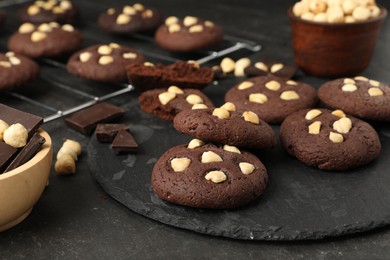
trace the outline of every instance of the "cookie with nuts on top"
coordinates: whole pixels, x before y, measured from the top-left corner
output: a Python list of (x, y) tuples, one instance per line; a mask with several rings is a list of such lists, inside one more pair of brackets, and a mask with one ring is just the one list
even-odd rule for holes
[(346, 170), (358, 167), (369, 163), (379, 156), (381, 145), (377, 132), (367, 123), (354, 117), (347, 115), (341, 110), (337, 110), (333, 111), (325, 109), (305, 109), (294, 113), (287, 117), (283, 122), (280, 128), (280, 134), (281, 142), (286, 151), (297, 158), (301, 161), (310, 166), (325, 170)]
[(38, 0), (19, 10), (18, 14), (19, 18), (22, 23), (26, 23), (27, 22), (37, 24), (53, 22), (57, 22), (61, 24), (65, 24), (69, 23), (72, 24), (76, 21), (78, 14), (77, 10), (71, 1), (67, 0)]
[(317, 93), (316, 89), (306, 83), (289, 80), (272, 76), (261, 76), (259, 77), (250, 78), (238, 84), (229, 90), (225, 95), (225, 102), (231, 102), (235, 104), (238, 110), (247, 110), (255, 112), (262, 120), (270, 124), (279, 124), (290, 114), (298, 110), (314, 106), (317, 102)]
[(276, 138), (273, 129), (265, 122), (260, 119), (255, 112), (247, 111), (236, 111), (234, 103), (226, 103), (219, 108), (197, 108), (190, 110), (185, 110), (176, 115), (174, 119), (174, 127), (179, 131), (188, 135), (210, 142), (219, 143), (241, 147), (257, 149), (272, 148), (276, 145)]
[(155, 35), (155, 42), (162, 48), (174, 52), (189, 52), (209, 48), (215, 46), (223, 40), (223, 31), (221, 27), (210, 21), (191, 16), (186, 16), (184, 19), (180, 19), (174, 16), (170, 16), (165, 21), (165, 23), (158, 28)]
[(6, 53), (0, 53), (0, 91), (12, 89), (12, 88), (22, 86), (31, 81), (37, 77), (39, 73), (39, 66), (34, 61), (29, 58), (19, 54), (15, 54), (14, 52), (8, 52)]
[(49, 23), (44, 23), (35, 25), (30, 23), (25, 23), (21, 25), (16, 33), (11, 36), (8, 42), (8, 48), (12, 51), (19, 53), (32, 58), (43, 57), (51, 57), (60, 56), (74, 51), (80, 48), (83, 39), (81, 33), (70, 24), (60, 25), (54, 21)]
[(77, 76), (88, 79), (105, 82), (123, 82), (127, 81), (126, 67), (130, 64), (135, 63), (143, 62), (144, 58), (141, 53), (128, 47), (122, 46), (116, 43), (111, 43), (106, 45), (94, 45), (74, 53), (70, 58), (67, 64), (67, 68), (68, 72)]
[(217, 146), (213, 144), (206, 144), (202, 141), (198, 139), (193, 139), (189, 144), (185, 144), (174, 147), (165, 152), (156, 163), (153, 170), (151, 180), (154, 192), (163, 200), (176, 204), (198, 208), (236, 208), (247, 204), (259, 198), (265, 189), (268, 181), (268, 177), (266, 169), (259, 159), (248, 152), (242, 151), (235, 147), (226, 145), (222, 146)]
[(189, 110), (193, 107), (203, 107), (201, 108), (213, 107), (212, 101), (204, 94), (200, 90), (194, 89), (182, 89), (175, 86), (171, 86), (166, 89), (155, 89), (146, 91), (140, 94), (139, 98), (138, 96), (140, 106), (143, 111), (153, 114), (163, 119), (168, 120), (173, 120), (176, 114), (184, 110)]
[(167, 88), (172, 85), (174, 85), (183, 88), (202, 89), (212, 83), (214, 75), (211, 69), (207, 67), (200, 67), (200, 65), (193, 61), (180, 61), (169, 65), (155, 64), (149, 62), (132, 64), (127, 67), (127, 72), (129, 83), (133, 85), (135, 89), (141, 92), (151, 89), (160, 88)]
[(343, 78), (334, 80), (326, 83), (321, 86), (318, 91), (318, 95), (321, 101), (328, 106), (335, 109), (341, 109), (347, 113), (364, 119), (384, 121), (390, 121), (390, 86), (375, 80), (371, 80), (362, 76), (358, 76), (353, 78)]
[(130, 34), (132, 33), (150, 31), (156, 29), (162, 22), (162, 16), (160, 12), (155, 8), (149, 8), (142, 5), (142, 4), (137, 3), (131, 6), (129, 5), (124, 6), (121, 8), (110, 8), (100, 15), (98, 19), (98, 23), (99, 27), (106, 31), (110, 33), (121, 34)]

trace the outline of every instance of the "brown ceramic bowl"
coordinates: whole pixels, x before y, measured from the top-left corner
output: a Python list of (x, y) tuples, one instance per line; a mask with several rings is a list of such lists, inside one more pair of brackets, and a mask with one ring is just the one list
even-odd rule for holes
[(372, 57), (380, 28), (387, 14), (386, 8), (381, 8), (381, 12), (379, 16), (363, 22), (333, 24), (307, 21), (295, 16), (290, 7), (288, 14), (290, 19), (292, 36), (292, 43), (294, 55), (294, 60), (299, 67), (308, 74), (315, 76), (335, 78), (345, 76), (351, 76), (359, 74), (368, 66)]
[(31, 211), (34, 205), (40, 197), (47, 183), (50, 171), (52, 160), (52, 143), (49, 135), (46, 131), (39, 130), (39, 132), (46, 140), (41, 149), (33, 158), (26, 163), (10, 171), (0, 175), (0, 232), (10, 228), (16, 225), (25, 219)]

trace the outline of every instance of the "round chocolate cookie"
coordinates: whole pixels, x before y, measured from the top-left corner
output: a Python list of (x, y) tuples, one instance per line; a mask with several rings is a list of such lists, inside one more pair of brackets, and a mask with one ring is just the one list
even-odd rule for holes
[(78, 13), (71, 1), (67, 0), (39, 0), (19, 10), (19, 18), (22, 23), (28, 22), (36, 24), (46, 23), (53, 22), (57, 22), (61, 24), (65, 24), (69, 23), (72, 24), (76, 21)]
[(98, 19), (98, 25), (104, 30), (111, 33), (122, 34), (132, 34), (130, 33), (149, 31), (156, 29), (162, 22), (162, 15), (157, 9), (153, 8), (147, 8), (141, 4), (137, 3), (132, 6), (127, 5), (121, 8), (110, 8), (105, 12), (101, 14)]
[(10, 89), (21, 86), (34, 79), (38, 76), (39, 72), (39, 68), (37, 64), (32, 60), (22, 55), (11, 52), (4, 53), (0, 53), (0, 89), (1, 91)]
[(172, 86), (167, 89), (156, 89), (143, 92), (138, 98), (141, 109), (146, 112), (153, 114), (163, 119), (169, 120), (173, 120), (176, 114), (184, 110), (190, 110), (194, 106), (209, 107), (213, 107), (213, 103), (209, 99), (208, 97), (199, 90), (195, 89), (181, 89), (175, 86)]
[(276, 138), (273, 129), (266, 123), (260, 120), (256, 114), (250, 111), (235, 111), (235, 106), (231, 103), (227, 103), (219, 108), (199, 109), (185, 110), (176, 115), (174, 119), (174, 127), (181, 132), (206, 141), (242, 147), (258, 149), (271, 148), (275, 146), (276, 142)]
[(335, 109), (341, 109), (347, 113), (365, 119), (385, 121), (390, 121), (390, 87), (375, 80), (371, 80), (365, 77), (358, 76), (354, 78), (343, 78), (334, 80), (326, 83), (321, 86), (318, 91), (318, 95), (321, 101), (328, 106)]
[(210, 21), (205, 21), (195, 17), (187, 16), (183, 19), (178, 19), (177, 17), (171, 16), (166, 19), (164, 24), (157, 29), (155, 36), (155, 41), (161, 48), (175, 52), (190, 52), (211, 47), (221, 42), (223, 38), (223, 31), (221, 27)]
[(378, 136), (375, 130), (367, 123), (361, 120), (351, 116), (346, 116), (342, 110), (331, 111), (326, 109), (305, 109), (294, 113), (287, 117), (283, 122), (280, 129), (280, 133), (281, 143), (288, 153), (296, 157), (301, 161), (310, 166), (317, 167), (324, 170), (345, 170), (355, 168), (367, 164), (375, 159), (379, 155), (381, 148), (381, 144)]
[(11, 36), (8, 42), (8, 48), (13, 51), (32, 58), (43, 57), (51, 57), (60, 56), (77, 50), (82, 45), (82, 36), (79, 30), (75, 29), (71, 24), (60, 25), (54, 21), (50, 23), (44, 23), (39, 25), (35, 25), (30, 23), (25, 23), (20, 26), (18, 31)]
[(268, 180), (268, 176), (265, 167), (257, 157), (247, 152), (241, 151), (235, 147), (227, 146), (221, 147), (211, 144), (204, 144), (200, 139), (194, 139), (187, 146), (186, 144), (173, 147), (162, 155), (155, 165), (152, 174), (152, 180), (153, 191), (162, 199), (176, 204), (198, 208), (233, 208), (243, 206), (256, 199), (262, 194), (265, 189)]
[(139, 62), (143, 62), (144, 59), (141, 53), (133, 49), (115, 43), (111, 43), (107, 45), (95, 45), (79, 51), (71, 56), (67, 64), (67, 68), (68, 72), (77, 76), (88, 79), (93, 80), (107, 82), (126, 82), (127, 80), (126, 66), (132, 63)]
[(225, 101), (234, 103), (238, 110), (247, 110), (255, 112), (264, 121), (270, 124), (279, 124), (290, 114), (298, 110), (314, 106), (317, 102), (316, 89), (305, 83), (288, 80), (272, 76), (261, 76), (248, 79), (231, 88), (225, 95)]

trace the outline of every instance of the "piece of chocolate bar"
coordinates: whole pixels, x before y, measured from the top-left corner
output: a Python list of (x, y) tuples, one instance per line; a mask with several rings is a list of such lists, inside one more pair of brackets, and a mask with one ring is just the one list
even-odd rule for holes
[(122, 108), (103, 102), (77, 112), (70, 116), (65, 119), (68, 125), (80, 132), (87, 135), (91, 134), (95, 128), (97, 124), (102, 123), (106, 123), (111, 121), (123, 115), (125, 111)]
[(28, 133), (28, 138), (32, 138), (31, 137), (40, 126), (43, 122), (43, 118), (32, 114), (15, 109), (10, 107), (3, 104), (0, 104), (0, 119), (4, 121), (9, 125), (16, 124), (14, 123), (19, 123), (23, 125), (26, 129)]
[(112, 144), (112, 149), (116, 155), (117, 154), (130, 152), (134, 153), (138, 151), (138, 145), (132, 135), (128, 131), (124, 130), (120, 130), (115, 137)]
[(13, 159), (16, 155), (18, 151), (17, 149), (9, 145), (2, 141), (0, 141), (0, 174), (4, 172), (4, 171), (8, 166), (9, 164)]
[(30, 160), (41, 148), (41, 147), (45, 142), (45, 138), (40, 135), (40, 134), (36, 132), (31, 138), (28, 142), (20, 151), (14, 159), (8, 166), (4, 172), (7, 172), (12, 170), (20, 166)]
[(95, 131), (95, 134), (98, 141), (104, 143), (111, 143), (114, 139), (118, 132), (118, 131), (123, 130), (127, 130), (130, 128), (125, 124), (98, 124)]

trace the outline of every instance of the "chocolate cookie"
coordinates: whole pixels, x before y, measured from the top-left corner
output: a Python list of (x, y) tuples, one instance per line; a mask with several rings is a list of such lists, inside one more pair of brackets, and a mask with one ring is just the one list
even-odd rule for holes
[(11, 52), (4, 53), (0, 53), (0, 91), (12, 89), (12, 88), (21, 86), (34, 79), (38, 76), (39, 71), (39, 67), (35, 62), (28, 58), (22, 55)]
[(265, 61), (258, 61), (253, 63), (244, 69), (244, 71), (245, 75), (249, 77), (262, 76), (273, 75), (277, 77), (289, 79), (293, 77), (293, 76), (297, 70), (297, 66), (293, 65), (290, 65), (282, 62), (276, 61), (269, 61), (263, 60)]
[(243, 206), (256, 199), (262, 194), (265, 189), (268, 180), (268, 176), (264, 166), (257, 157), (247, 152), (241, 151), (234, 147), (224, 146), (223, 148), (212, 144), (205, 144), (200, 140), (194, 139), (187, 146), (186, 144), (173, 147), (162, 155), (155, 165), (152, 174), (152, 180), (153, 191), (162, 199), (176, 204), (198, 208), (233, 208)]
[(162, 15), (157, 9), (153, 8), (147, 8), (141, 4), (137, 3), (132, 6), (128, 5), (121, 8), (110, 8), (105, 12), (101, 14), (98, 19), (98, 25), (104, 30), (111, 33), (122, 34), (132, 34), (130, 33), (149, 31), (154, 29), (158, 27), (162, 22)]
[(175, 52), (190, 52), (211, 47), (221, 42), (223, 38), (223, 31), (221, 27), (210, 21), (206, 21), (192, 16), (187, 16), (183, 19), (178, 19), (177, 17), (171, 16), (166, 19), (164, 24), (157, 29), (155, 36), (155, 41), (161, 48)]
[(319, 88), (318, 95), (321, 101), (328, 106), (335, 109), (341, 109), (347, 113), (365, 119), (385, 121), (390, 121), (390, 87), (387, 85), (374, 80), (370, 80), (365, 77), (358, 76), (354, 78), (344, 78), (338, 79), (325, 83)]
[(111, 43), (107, 45), (95, 45), (79, 51), (71, 56), (67, 64), (67, 68), (68, 72), (77, 76), (88, 79), (93, 80), (107, 82), (124, 82), (127, 80), (126, 69), (127, 65), (134, 63), (141, 62), (144, 60), (143, 55), (139, 52), (133, 49), (115, 43)]
[(45, 23), (38, 25), (34, 25), (30, 23), (25, 23), (20, 26), (18, 31), (11, 36), (8, 42), (8, 48), (13, 51), (32, 58), (43, 57), (51, 57), (60, 56), (77, 50), (82, 45), (82, 36), (79, 30), (75, 29), (72, 25), (68, 24), (62, 25), (62, 26), (55, 22)]
[(19, 18), (22, 23), (27, 22), (37, 24), (53, 22), (57, 22), (61, 24), (65, 24), (69, 23), (72, 24), (76, 21), (78, 13), (72, 2), (68, 0), (42, 0), (36, 1), (34, 3), (19, 10)]
[(231, 103), (227, 103), (219, 108), (200, 109), (186, 110), (179, 113), (174, 119), (174, 127), (181, 132), (206, 141), (254, 149), (272, 148), (276, 143), (276, 138), (273, 130), (268, 124), (261, 120), (259, 118), (256, 114), (250, 111), (235, 111), (235, 106)]
[(139, 97), (139, 103), (142, 110), (148, 113), (153, 114), (163, 119), (169, 120), (173, 120), (176, 114), (184, 110), (191, 110), (192, 106), (199, 107), (213, 107), (213, 103), (208, 99), (208, 97), (199, 90), (195, 89), (181, 89), (175, 86), (172, 86), (167, 89), (156, 89), (143, 92)]
[(139, 92), (157, 88), (167, 88), (173, 85), (182, 88), (202, 89), (212, 83), (214, 75), (211, 69), (207, 67), (200, 67), (197, 63), (190, 61), (186, 62), (180, 61), (167, 66), (160, 64), (153, 64), (149, 62), (146, 62), (142, 64), (132, 64), (127, 67), (127, 72), (129, 83), (133, 85)]
[(270, 124), (278, 124), (282, 122), (286, 116), (300, 109), (312, 107), (317, 101), (316, 89), (305, 83), (288, 80), (272, 76), (262, 76), (248, 79), (231, 88), (225, 95), (225, 101), (234, 103), (238, 110), (247, 110), (255, 112), (262, 120)]
[(301, 161), (310, 166), (317, 167), (324, 170), (347, 170), (367, 164), (375, 159), (379, 155), (381, 148), (381, 144), (378, 136), (375, 130), (367, 123), (351, 116), (346, 116), (342, 110), (331, 111), (326, 109), (305, 109), (294, 113), (287, 117), (282, 124), (280, 130), (280, 136), (282, 144), (288, 153), (296, 157)]

